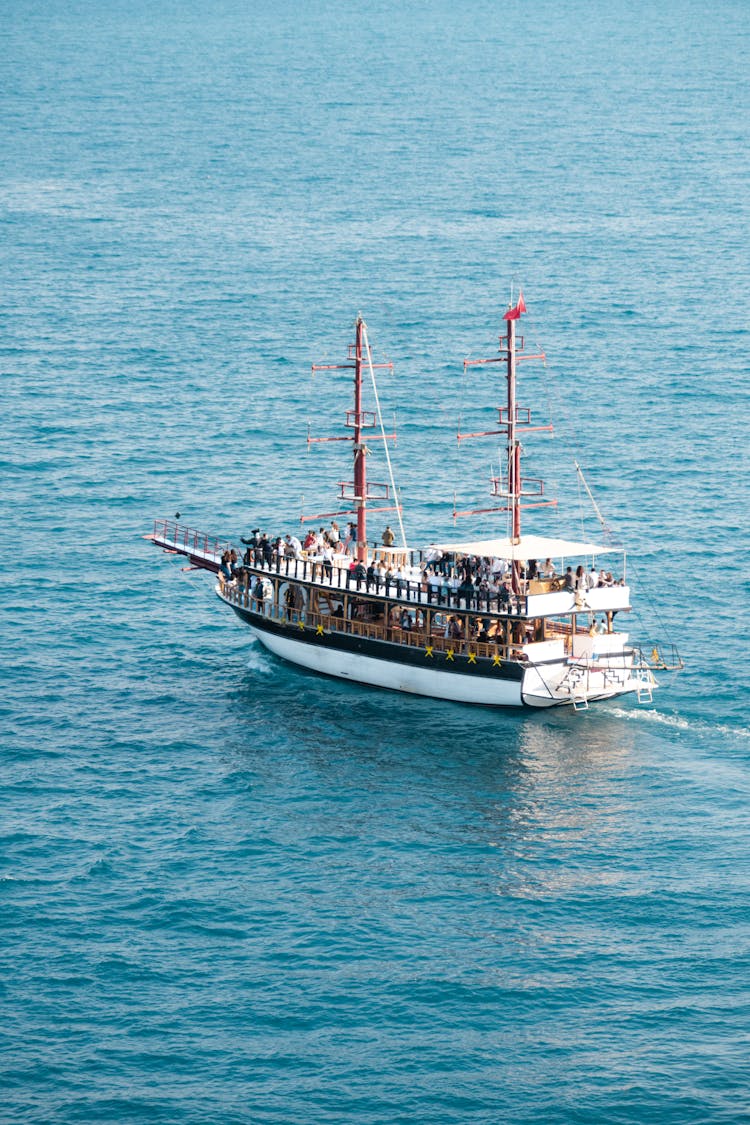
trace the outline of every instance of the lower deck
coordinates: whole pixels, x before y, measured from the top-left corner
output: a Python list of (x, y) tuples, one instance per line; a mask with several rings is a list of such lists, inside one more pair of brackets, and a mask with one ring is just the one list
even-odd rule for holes
[(355, 588), (351, 590), (319, 581), (306, 581), (254, 567), (237, 582), (224, 582), (219, 574), (221, 597), (231, 605), (281, 628), (308, 630), (318, 634), (354, 637), (442, 656), (449, 661), (506, 663), (528, 665), (598, 657), (602, 662), (632, 660), (632, 650), (628, 648), (628, 634), (614, 631), (612, 613), (602, 617), (593, 631), (589, 612), (562, 618), (530, 618), (508, 608), (503, 612), (471, 608), (457, 599), (458, 606), (444, 604), (443, 599), (431, 597), (427, 590), (385, 596)]

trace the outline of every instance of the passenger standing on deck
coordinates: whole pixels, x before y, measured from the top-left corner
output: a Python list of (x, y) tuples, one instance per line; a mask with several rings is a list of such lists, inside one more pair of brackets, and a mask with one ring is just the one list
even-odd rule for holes
[(360, 589), (363, 581), (367, 582), (367, 570), (362, 562), (358, 562), (353, 565), (351, 572), (352, 576), (356, 581), (356, 587), (358, 591)]
[(356, 555), (357, 528), (356, 523), (350, 522), (348, 525), (348, 529), (346, 537), (344, 541), (344, 551), (348, 554)]
[(383, 545), (387, 547), (391, 547), (394, 543), (395, 537), (393, 532), (389, 525), (387, 525), (385, 531), (383, 532), (382, 539)]
[(232, 580), (232, 574), (230, 556), (230, 551), (225, 551), (222, 555), (219, 571), (220, 579), (228, 582)]
[(302, 546), (300, 541), (297, 537), (290, 534), (285, 535), (286, 545), (285, 552), (296, 559), (302, 559)]
[(333, 571), (333, 550), (329, 543), (323, 548), (322, 555), (322, 562), (324, 574), (328, 578), (329, 582), (332, 581)]
[(288, 584), (284, 594), (284, 600), (286, 608), (286, 616), (288, 621), (292, 621), (292, 614), (296, 606), (296, 595), (295, 588)]

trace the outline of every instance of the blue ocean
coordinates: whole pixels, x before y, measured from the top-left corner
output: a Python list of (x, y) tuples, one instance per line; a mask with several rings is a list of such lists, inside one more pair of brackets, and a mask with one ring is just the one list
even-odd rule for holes
[[(661, 1125), (750, 1121), (750, 748), (748, 704), (750, 177), (750, 8), (745, 0), (506, 4), (489, 0), (261, 2), (11, 0), (0, 19), (0, 319), (3, 635), (0, 689), (0, 1122), (360, 1125), (506, 1123)], [(526, 469), (561, 500), (553, 516), (529, 512), (526, 530), (595, 535), (570, 458), (576, 457), (606, 522), (628, 549), (635, 640), (676, 644), (686, 669), (662, 673), (651, 703), (625, 698), (582, 711), (488, 711), (361, 688), (304, 672), (271, 658), (213, 593), (213, 580), (144, 540), (161, 516), (237, 541), (255, 528), (295, 532), (301, 514), (336, 511), (338, 481), (349, 479), (341, 445), (307, 446), (307, 434), (340, 434), (351, 385), (346, 372), (311, 372), (311, 363), (342, 362), (360, 312), (377, 355), (395, 363), (379, 384), (385, 416), (399, 429), (392, 457), (410, 543), (479, 534), (479, 523), (453, 524), (452, 506), (487, 507), (494, 445), (456, 442), (457, 425), (490, 427), (503, 389), (487, 368), (464, 377), (463, 360), (495, 353), (504, 310), (522, 288), (526, 347), (547, 357), (520, 370), (519, 402), (556, 428), (525, 440)]]

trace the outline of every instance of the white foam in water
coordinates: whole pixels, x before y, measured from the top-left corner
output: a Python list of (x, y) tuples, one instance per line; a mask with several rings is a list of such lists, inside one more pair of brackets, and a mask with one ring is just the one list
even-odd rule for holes
[(251, 641), (251, 649), (247, 655), (246, 666), (250, 671), (259, 673), (263, 675), (270, 675), (273, 670), (271, 664), (271, 660), (261, 645), (257, 643), (256, 637), (253, 637)]
[(689, 721), (678, 715), (659, 712), (653, 709), (649, 710), (627, 710), (620, 708), (609, 709), (609, 714), (628, 720), (645, 721), (658, 723), (678, 729), (692, 729)]
[(723, 724), (715, 724), (699, 720), (691, 721), (677, 714), (667, 714), (653, 709), (647, 710), (627, 710), (620, 708), (609, 708), (608, 714), (631, 721), (648, 722), (676, 729), (733, 738), (738, 737), (750, 740), (750, 728), (738, 728)]

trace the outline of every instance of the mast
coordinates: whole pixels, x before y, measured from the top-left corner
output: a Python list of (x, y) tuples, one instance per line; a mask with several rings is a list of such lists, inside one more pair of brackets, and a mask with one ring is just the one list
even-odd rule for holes
[(512, 541), (518, 543), (521, 537), (521, 445), (516, 433), (517, 422), (516, 397), (515, 318), (507, 320), (507, 453), (508, 479), (508, 496), (511, 517)]
[[(382, 440), (384, 444), (395, 439), (395, 434), (375, 433), (377, 422), (374, 411), (363, 409), (363, 374), (365, 367), (371, 371), (382, 368), (394, 370), (391, 362), (373, 363), (364, 320), (360, 313), (355, 322), (355, 342), (349, 345), (348, 363), (339, 364), (312, 365), (312, 372), (327, 370), (352, 370), (354, 387), (353, 408), (346, 411), (346, 427), (352, 434), (340, 437), (308, 437), (308, 446), (315, 443), (337, 441), (351, 441), (353, 446), (353, 481), (339, 481), (340, 498), (349, 502), (352, 508), (310, 516), (301, 516), (301, 522), (331, 516), (356, 515), (357, 531), (356, 558), (358, 562), (367, 563), (367, 500), (389, 501), (390, 497), (389, 485), (367, 481), (366, 460), (369, 450), (365, 437), (370, 441)], [(369, 509), (376, 512), (400, 511), (399, 505), (388, 504)]]
[(354, 469), (354, 502), (357, 513), (357, 533), (356, 556), (358, 562), (367, 562), (366, 511), (367, 488), (366, 473), (366, 458), (368, 450), (362, 439), (362, 352), (363, 320), (360, 313), (355, 323), (356, 330), (354, 356), (354, 424), (353, 447)]
[[(517, 353), (516, 322), (527, 309), (521, 292), (516, 305), (508, 308), (503, 318), (506, 323), (506, 333), (499, 338), (499, 355), (486, 359), (464, 361), (464, 370), (470, 367), (501, 363), (506, 367), (506, 404), (498, 409), (497, 429), (457, 433), (458, 442), (474, 438), (502, 435), (505, 439), (506, 461), (504, 470), (499, 477), (491, 478), (492, 494), (504, 501), (499, 506), (462, 511), (454, 510), (454, 517), (501, 512), (508, 512), (508, 530), (512, 544), (521, 544), (521, 508), (553, 506), (557, 501), (544, 497), (544, 482), (539, 479), (523, 478), (521, 472), (521, 434), (537, 431), (552, 431), (552, 425), (531, 425), (531, 410), (518, 406), (516, 392), (516, 363), (525, 360), (545, 360), (544, 353), (530, 354), (524, 352), (524, 337), (520, 337), (520, 354)], [(515, 559), (512, 570), (512, 583), (517, 593), (520, 588), (520, 561)]]

